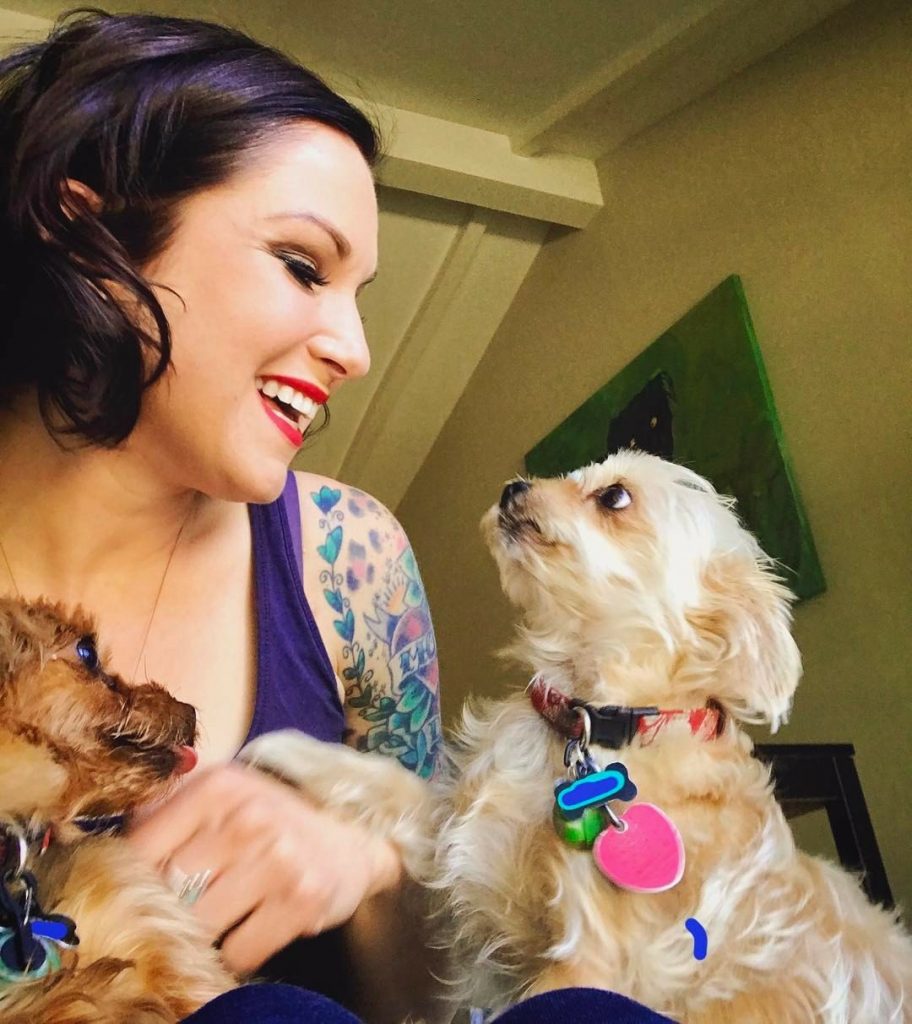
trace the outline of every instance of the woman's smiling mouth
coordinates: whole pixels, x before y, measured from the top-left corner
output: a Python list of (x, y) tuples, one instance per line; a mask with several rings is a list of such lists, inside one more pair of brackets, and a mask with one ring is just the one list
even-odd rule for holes
[(313, 383), (293, 378), (278, 376), (256, 378), (256, 384), (265, 410), (275, 424), (292, 444), (299, 448), (303, 441), (303, 436), (316, 414), (318, 407), (325, 402), (328, 396), (322, 389)]

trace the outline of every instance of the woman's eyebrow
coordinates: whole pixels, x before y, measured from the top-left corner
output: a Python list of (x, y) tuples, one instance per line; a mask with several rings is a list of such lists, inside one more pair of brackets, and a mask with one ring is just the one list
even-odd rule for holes
[(351, 245), (345, 237), (333, 224), (316, 214), (306, 211), (287, 211), (269, 216), (266, 220), (289, 219), (299, 219), (312, 223), (328, 234), (334, 243), (338, 254), (341, 259), (347, 258), (351, 253)]
[[(351, 253), (351, 245), (344, 235), (331, 223), (315, 213), (307, 211), (287, 211), (270, 216), (266, 220), (291, 219), (304, 220), (315, 225), (326, 233), (332, 239), (340, 259), (346, 259)], [(377, 271), (363, 281), (359, 289), (364, 287), (376, 279)]]

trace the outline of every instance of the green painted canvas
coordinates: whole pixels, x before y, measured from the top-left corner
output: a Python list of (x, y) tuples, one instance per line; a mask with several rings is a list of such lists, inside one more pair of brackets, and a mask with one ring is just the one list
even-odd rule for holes
[(740, 279), (731, 275), (539, 443), (525, 458), (529, 474), (553, 477), (602, 458), (621, 447), (635, 446), (688, 466), (710, 480), (719, 491), (735, 496), (742, 521), (755, 533), (766, 552), (778, 560), (789, 585), (801, 600), (824, 591), (825, 581), (785, 447), (781, 427)]

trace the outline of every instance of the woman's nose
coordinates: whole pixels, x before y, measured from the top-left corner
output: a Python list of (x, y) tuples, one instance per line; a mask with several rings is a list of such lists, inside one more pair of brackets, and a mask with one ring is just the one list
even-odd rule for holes
[(312, 354), (329, 365), (333, 376), (338, 379), (357, 379), (367, 375), (371, 360), (362, 320), (355, 301), (333, 303), (332, 308), (327, 310), (322, 328), (311, 337), (309, 346)]

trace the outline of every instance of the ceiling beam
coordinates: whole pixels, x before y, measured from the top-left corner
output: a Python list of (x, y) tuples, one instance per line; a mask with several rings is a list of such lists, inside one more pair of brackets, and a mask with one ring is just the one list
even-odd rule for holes
[(563, 154), (526, 156), (514, 153), (509, 136), (402, 109), (373, 105), (368, 110), (377, 118), (386, 137), (386, 154), (378, 169), (378, 180), (389, 187), (438, 197), (482, 208), (576, 228), (585, 227), (604, 206), (596, 166), (590, 159)]
[(750, 64), (783, 45), (846, 4), (850, 0), (693, 0), (676, 16), (658, 25), (654, 32), (602, 67), (511, 136), (514, 152), (529, 156), (551, 149), (572, 151), (596, 159), (709, 91)]
[(531, 156), (548, 147), (551, 134), (578, 111), (591, 103), (621, 95), (631, 89), (687, 46), (708, 33), (731, 16), (733, 9), (758, 0), (697, 0), (688, 4), (675, 16), (660, 23), (653, 32), (591, 74), (573, 89), (559, 98), (512, 136), (512, 147), (516, 153)]

